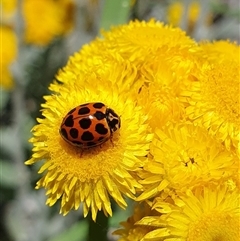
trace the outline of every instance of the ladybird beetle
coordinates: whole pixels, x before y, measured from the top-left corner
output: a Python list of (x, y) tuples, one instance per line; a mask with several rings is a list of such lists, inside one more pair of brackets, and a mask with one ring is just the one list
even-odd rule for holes
[(69, 111), (63, 120), (59, 130), (60, 134), (65, 141), (72, 145), (82, 148), (87, 148), (97, 146), (102, 144), (111, 138), (112, 134), (120, 128), (120, 117), (110, 108), (109, 108), (104, 104), (100, 102), (93, 102), (80, 105)]

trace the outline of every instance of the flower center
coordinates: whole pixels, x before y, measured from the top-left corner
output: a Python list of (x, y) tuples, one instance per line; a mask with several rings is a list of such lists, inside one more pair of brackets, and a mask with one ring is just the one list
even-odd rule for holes
[(235, 241), (239, 240), (239, 221), (238, 217), (234, 216), (232, 216), (226, 212), (219, 212), (215, 213), (212, 213), (205, 215), (200, 219), (198, 221), (191, 224), (190, 227), (187, 239), (187, 241)]

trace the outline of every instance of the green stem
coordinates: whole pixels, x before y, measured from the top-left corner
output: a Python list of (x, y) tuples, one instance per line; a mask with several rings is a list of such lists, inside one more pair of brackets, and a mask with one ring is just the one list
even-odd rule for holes
[(97, 217), (96, 222), (93, 221), (91, 217), (91, 213), (89, 213), (88, 217), (89, 223), (88, 240), (89, 241), (107, 241), (108, 223), (108, 217), (106, 217), (102, 211), (99, 211), (97, 215)]

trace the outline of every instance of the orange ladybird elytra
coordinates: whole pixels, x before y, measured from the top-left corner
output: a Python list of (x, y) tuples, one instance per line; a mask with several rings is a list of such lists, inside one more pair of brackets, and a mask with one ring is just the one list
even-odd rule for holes
[(100, 102), (93, 102), (80, 105), (69, 111), (63, 120), (59, 130), (60, 134), (65, 141), (72, 145), (82, 148), (87, 148), (97, 146), (102, 144), (111, 138), (112, 134), (119, 129), (121, 124), (119, 116), (110, 108), (109, 108), (104, 104)]

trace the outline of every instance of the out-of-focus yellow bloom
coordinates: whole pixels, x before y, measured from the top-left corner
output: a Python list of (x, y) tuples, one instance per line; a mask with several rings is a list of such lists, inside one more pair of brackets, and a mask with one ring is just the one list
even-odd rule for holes
[(4, 25), (13, 25), (14, 21), (13, 16), (14, 18), (15, 11), (16, 13), (17, 0), (0, 0), (0, 4), (1, 18), (1, 23)]
[(15, 12), (17, 4), (17, 0), (0, 0), (0, 5), (3, 15), (8, 15), (8, 14), (10, 15)]
[(71, 28), (73, 23), (74, 5), (72, 0), (23, 0), (23, 16), (25, 23), (25, 38), (26, 42), (30, 44), (43, 45), (43, 46), (49, 44), (53, 39), (62, 35), (68, 32)]
[(236, 188), (232, 190), (229, 186), (223, 183), (218, 185), (207, 185), (203, 187), (201, 186), (193, 191), (188, 191), (185, 193), (181, 193), (169, 203), (157, 197), (152, 208), (156, 209), (160, 213), (158, 217), (144, 218), (136, 224), (139, 224), (149, 226), (158, 223), (159, 228), (156, 228), (148, 233), (141, 241), (169, 240), (174, 241), (182, 241), (186, 240), (191, 241), (206, 241), (213, 240), (238, 241), (240, 232), (240, 196), (239, 192)]
[(1, 46), (0, 50), (1, 62), (1, 86), (5, 89), (11, 89), (14, 85), (11, 73), (9, 68), (11, 64), (16, 59), (17, 53), (17, 42), (16, 37), (14, 32), (10, 27), (6, 26), (2, 26), (0, 27), (1, 35)]
[[(175, 26), (179, 26), (184, 12), (184, 2), (182, 1), (176, 1), (171, 4), (170, 5), (168, 9), (168, 23), (172, 24)], [(201, 6), (199, 2), (195, 1), (194, 1), (190, 3), (189, 8), (187, 12), (188, 18), (187, 16), (188, 22), (188, 29), (192, 29), (196, 22), (199, 16)]]

